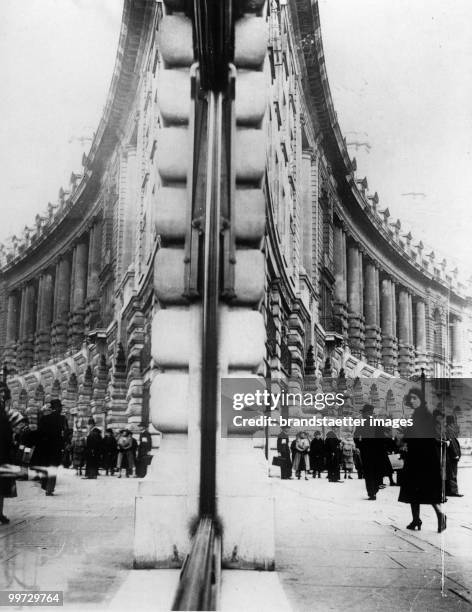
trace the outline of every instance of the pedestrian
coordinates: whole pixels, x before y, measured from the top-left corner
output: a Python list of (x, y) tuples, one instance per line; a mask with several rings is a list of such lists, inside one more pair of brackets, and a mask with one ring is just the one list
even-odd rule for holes
[(36, 459), (42, 469), (41, 485), (47, 496), (53, 495), (55, 489), (56, 483), (57, 467), (61, 464), (62, 455), (68, 433), (68, 427), (66, 418), (61, 414), (62, 410), (62, 405), (60, 399), (53, 399), (43, 412), (39, 419), (38, 426), (38, 442)]
[(136, 453), (136, 477), (142, 478), (146, 477), (147, 469), (150, 464), (152, 457), (150, 454), (152, 447), (152, 438), (144, 422), (139, 424), (140, 429), (138, 445)]
[(0, 525), (4, 525), (10, 522), (3, 512), (4, 508), (4, 499), (16, 497), (17, 495), (15, 478), (9, 472), (7, 466), (11, 461), (11, 456), (13, 452), (13, 429), (8, 415), (6, 411), (6, 402), (10, 397), (10, 391), (4, 382), (0, 380)]
[(289, 427), (282, 427), (280, 432), (277, 438), (277, 449), (278, 455), (281, 459), (281, 463), (280, 467), (281, 471), (281, 479), (292, 479), (292, 463), (290, 455), (289, 432)]
[(72, 461), (72, 437), (73, 433), (70, 429), (66, 433), (64, 443), (64, 448), (62, 456), (62, 465), (67, 469), (71, 467)]
[(381, 433), (381, 441), (382, 463), (383, 467), (381, 477), (380, 488), (385, 488), (383, 482), (384, 476), (388, 477), (390, 486), (395, 486), (393, 475), (394, 472), (390, 458), (390, 455), (397, 451), (397, 446), (395, 441), (391, 434), (391, 430), (388, 428), (384, 428)]
[(114, 435), (112, 428), (107, 428), (103, 439), (102, 448), (102, 465), (105, 470), (105, 475), (113, 475), (117, 461), (117, 442)]
[[(360, 457), (362, 464), (362, 470), (368, 497), (369, 500), (376, 500), (376, 495), (382, 483), (385, 466), (385, 452), (383, 440), (380, 437), (380, 433), (378, 428), (366, 424), (355, 429), (354, 436), (354, 441), (360, 452)], [(367, 419), (374, 414), (374, 407), (369, 404), (365, 404), (361, 410), (362, 418)]]
[(73, 433), (71, 444), (72, 465), (76, 472), (77, 477), (82, 475), (82, 469), (85, 465), (85, 460), (86, 438), (85, 431), (77, 428)]
[(326, 436), (325, 443), (325, 448), (326, 466), (328, 474), (328, 478), (329, 482), (338, 483), (342, 482), (340, 475), (341, 458), (342, 456), (340, 445), (340, 441), (334, 431), (329, 431)]
[(441, 458), (442, 454), (442, 441), (437, 436), (435, 419), (428, 409), (424, 401), (422, 391), (418, 388), (412, 388), (408, 393), (405, 399), (405, 404), (413, 409), (413, 425), (407, 429), (404, 439), (406, 446), (405, 458), (400, 487), (399, 502), (410, 504), (413, 520), (406, 528), (412, 530), (421, 529), (422, 522), (420, 518), (420, 504), (426, 504), (432, 505), (438, 521), (437, 529), (439, 533), (445, 530), (447, 525), (447, 516), (442, 512), (441, 505), (444, 499)]
[(353, 456), (355, 468), (357, 472), (358, 478), (359, 479), (363, 479), (364, 477), (362, 466), (362, 463), (359, 449), (355, 446), (353, 453)]
[(135, 466), (133, 448), (133, 438), (131, 432), (128, 430), (121, 430), (117, 442), (118, 451), (117, 462), (118, 478), (121, 478), (121, 474), (123, 461), (125, 458), (127, 462), (126, 471), (126, 476), (128, 476), (130, 470), (134, 474)]
[(93, 427), (88, 435), (86, 440), (85, 457), (86, 462), (85, 479), (96, 479), (98, 475), (98, 472), (101, 460), (102, 446), (102, 442), (103, 442), (100, 430), (96, 427)]
[(325, 445), (320, 431), (315, 431), (314, 436), (310, 444), (310, 463), (312, 470), (312, 474), (313, 478), (321, 478), (321, 473), (324, 469), (325, 451)]
[(131, 448), (134, 468), (129, 464), (127, 456), (126, 459), (126, 478), (134, 474), (135, 478), (136, 476), (137, 454), (138, 448), (138, 443), (135, 436), (128, 430), (131, 437), (132, 446)]
[(297, 478), (301, 479), (301, 472), (305, 472), (305, 480), (309, 480), (307, 473), (309, 469), (309, 455), (310, 443), (306, 432), (299, 432), (296, 437), (295, 441), (293, 465)]
[(342, 463), (344, 472), (344, 479), (352, 479), (352, 475), (354, 468), (354, 454), (355, 444), (353, 438), (351, 434), (347, 434), (341, 442), (342, 459)]
[(461, 447), (458, 439), (459, 435), (459, 428), (453, 415), (448, 415), (446, 418), (446, 437), (447, 441), (446, 460), (446, 476), (445, 491), (447, 496), (454, 497), (464, 497), (459, 492), (457, 479), (458, 473), (458, 466), (461, 456)]

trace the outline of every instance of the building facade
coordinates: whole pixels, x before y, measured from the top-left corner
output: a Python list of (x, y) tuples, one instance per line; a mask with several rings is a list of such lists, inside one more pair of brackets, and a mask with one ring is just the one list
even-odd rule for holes
[[(423, 369), (427, 377), (468, 377), (472, 371), (470, 286), (460, 283), (459, 274), (405, 231), (356, 170), (339, 127), (326, 75), (317, 3), (306, 0), (273, 0), (264, 19), (269, 48), (260, 79), (254, 81), (256, 88), (265, 85), (265, 173), (262, 187), (265, 196), (266, 230), (262, 248), (265, 260), (265, 295), (259, 307), (264, 317), (267, 338), (265, 362), (256, 370), (281, 389), (313, 389), (321, 385), (320, 378), (375, 379), (376, 402), (386, 402), (393, 380), (418, 376)], [(182, 105), (190, 103), (190, 83), (186, 89), (187, 99), (174, 99), (174, 117), (161, 113), (174, 86), (166, 81), (168, 72), (162, 49), (167, 43), (159, 33), (164, 18), (180, 19), (181, 3), (146, 0), (125, 0), (116, 64), (104, 113), (89, 152), (83, 156), (81, 172), (72, 174), (68, 188), (61, 188), (58, 200), (0, 249), (0, 347), (15, 405), (34, 423), (44, 402), (61, 397), (68, 417), (78, 425), (92, 416), (98, 425), (119, 428), (151, 421), (150, 387), (161, 366), (151, 357), (151, 325), (162, 305), (155, 289), (162, 241), (159, 226), (167, 208), (185, 206), (168, 178), (180, 170), (169, 166), (166, 125), (185, 123)], [(194, 57), (178, 57), (177, 68), (190, 67)]]

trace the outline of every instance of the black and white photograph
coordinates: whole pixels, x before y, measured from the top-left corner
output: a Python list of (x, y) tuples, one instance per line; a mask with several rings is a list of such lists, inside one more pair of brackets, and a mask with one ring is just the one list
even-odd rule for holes
[(471, 0), (16, 0), (0, 0), (0, 610), (55, 607), (73, 611), (372, 612), (472, 612), (472, 61)]

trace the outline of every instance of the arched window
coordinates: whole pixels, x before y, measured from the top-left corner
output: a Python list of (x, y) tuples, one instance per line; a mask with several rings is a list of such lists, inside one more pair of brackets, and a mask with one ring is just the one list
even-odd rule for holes
[(378, 409), (379, 400), (379, 396), (378, 389), (376, 384), (372, 384), (369, 395), (369, 403), (374, 406), (375, 409)]
[(61, 397), (61, 390), (60, 381), (57, 379), (55, 379), (52, 386), (51, 391), (51, 399), (60, 399)]
[(395, 413), (395, 400), (393, 391), (390, 388), (387, 392), (386, 397), (386, 413), (389, 417)]
[(34, 399), (38, 403), (41, 408), (42, 406), (45, 402), (45, 394), (43, 386), (40, 384), (36, 387)]

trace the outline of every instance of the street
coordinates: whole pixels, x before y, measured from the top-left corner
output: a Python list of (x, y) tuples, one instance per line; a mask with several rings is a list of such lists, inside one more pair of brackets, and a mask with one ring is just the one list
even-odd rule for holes
[[(322, 479), (281, 481), (277, 478), (272, 479), (276, 503), (276, 567), (278, 576), (292, 609), (296, 611), (331, 610), (472, 610), (472, 467), (459, 469), (459, 485), (466, 497), (450, 499), (445, 507), (448, 517), (448, 528), (442, 535), (436, 532), (436, 519), (432, 507), (422, 507), (423, 530), (412, 532), (404, 528), (410, 521), (409, 506), (397, 502), (398, 488), (388, 486), (379, 493), (376, 502), (367, 501), (363, 481), (355, 479), (338, 484), (328, 483), (324, 474)], [(134, 500), (138, 480), (100, 476), (96, 481), (77, 478), (70, 470), (61, 470), (55, 497), (46, 497), (35, 482), (18, 482), (18, 499), (6, 500), (5, 511), (12, 523), (0, 528), (2, 570), (0, 574), (0, 590), (64, 590), (64, 607), (84, 610), (116, 607), (116, 595), (130, 575), (141, 573), (132, 569), (132, 546), (134, 523)], [(443, 597), (441, 587), (443, 563), (445, 576)]]

